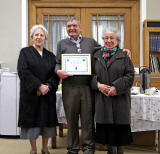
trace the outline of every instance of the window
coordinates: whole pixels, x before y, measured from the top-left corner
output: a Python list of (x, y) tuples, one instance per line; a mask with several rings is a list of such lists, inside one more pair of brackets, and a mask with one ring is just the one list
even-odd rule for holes
[(124, 48), (124, 16), (122, 15), (107, 15), (109, 16), (103, 15), (93, 15), (92, 18), (92, 35), (95, 40), (100, 44), (103, 46), (104, 42), (102, 38), (104, 30), (108, 29), (106, 28), (115, 27), (117, 29), (121, 36), (120, 48)]

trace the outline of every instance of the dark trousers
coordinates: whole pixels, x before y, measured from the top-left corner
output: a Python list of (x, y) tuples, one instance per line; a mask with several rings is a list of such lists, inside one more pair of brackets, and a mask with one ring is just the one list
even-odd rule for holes
[(75, 86), (69, 85), (65, 85), (62, 89), (62, 96), (67, 122), (68, 131), (67, 136), (67, 142), (68, 146), (67, 149), (72, 152), (79, 151), (80, 147), (79, 142), (79, 127), (78, 123), (79, 119), (80, 116), (81, 124), (81, 132), (82, 132), (81, 136), (82, 146), (83, 150), (92, 149), (94, 149), (94, 144), (92, 134), (93, 133), (92, 126), (93, 126), (92, 119), (92, 109), (91, 92), (90, 87), (86, 85)]

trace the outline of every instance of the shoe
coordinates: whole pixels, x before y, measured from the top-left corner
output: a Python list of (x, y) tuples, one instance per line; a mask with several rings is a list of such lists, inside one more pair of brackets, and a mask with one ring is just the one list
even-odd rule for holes
[(77, 152), (75, 153), (69, 151), (65, 154), (79, 154)]
[(45, 152), (41, 151), (42, 154), (50, 154), (50, 152), (49, 151)]
[(37, 154), (37, 152), (30, 152), (30, 154)]
[(117, 154), (117, 147), (115, 146), (108, 146), (108, 150), (107, 154)]
[(84, 151), (84, 154), (94, 154), (94, 150), (88, 149)]

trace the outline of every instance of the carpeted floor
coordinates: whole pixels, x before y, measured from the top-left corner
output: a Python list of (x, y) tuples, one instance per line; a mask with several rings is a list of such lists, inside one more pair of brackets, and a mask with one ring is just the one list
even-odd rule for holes
[[(29, 141), (25, 140), (21, 140), (18, 138), (10, 138), (2, 137), (1, 135), (0, 140), (0, 154), (29, 154), (30, 148)], [(57, 148), (52, 150), (51, 145), (49, 142), (49, 150), (51, 153), (52, 154), (65, 154), (66, 152), (66, 131), (64, 131), (64, 137), (57, 137)], [(134, 149), (136, 148), (127, 147), (127, 149), (125, 149), (125, 154), (157, 154), (157, 152), (149, 150), (143, 149), (143, 150), (138, 148)], [(37, 141), (38, 150), (38, 154), (41, 154), (41, 137), (39, 137)], [(95, 154), (106, 154), (106, 151), (104, 151), (96, 150)], [(83, 154), (84, 153), (80, 151), (79, 154)]]

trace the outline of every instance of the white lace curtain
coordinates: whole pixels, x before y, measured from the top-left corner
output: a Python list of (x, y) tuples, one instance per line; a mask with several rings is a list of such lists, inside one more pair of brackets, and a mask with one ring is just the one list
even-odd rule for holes
[(47, 48), (55, 54), (57, 53), (57, 45), (58, 41), (67, 37), (66, 26), (66, 21), (68, 17), (69, 16), (55, 16), (51, 15), (49, 16), (44, 16), (44, 24), (48, 31), (49, 37), (47, 41), (46, 42), (45, 47)]
[[(97, 42), (103, 46), (103, 41), (102, 37), (104, 29), (105, 29), (108, 27), (113, 27), (117, 28), (121, 35), (120, 49), (124, 47), (124, 16), (112, 15), (95, 15), (97, 16), (92, 16), (92, 36)], [(59, 16), (49, 15), (45, 15), (44, 18), (44, 24), (48, 31), (49, 35), (48, 35), (49, 37), (45, 44), (45, 47), (51, 51), (56, 54), (57, 52), (57, 45), (58, 41), (67, 37), (66, 26), (66, 21), (68, 17), (69, 16)]]

